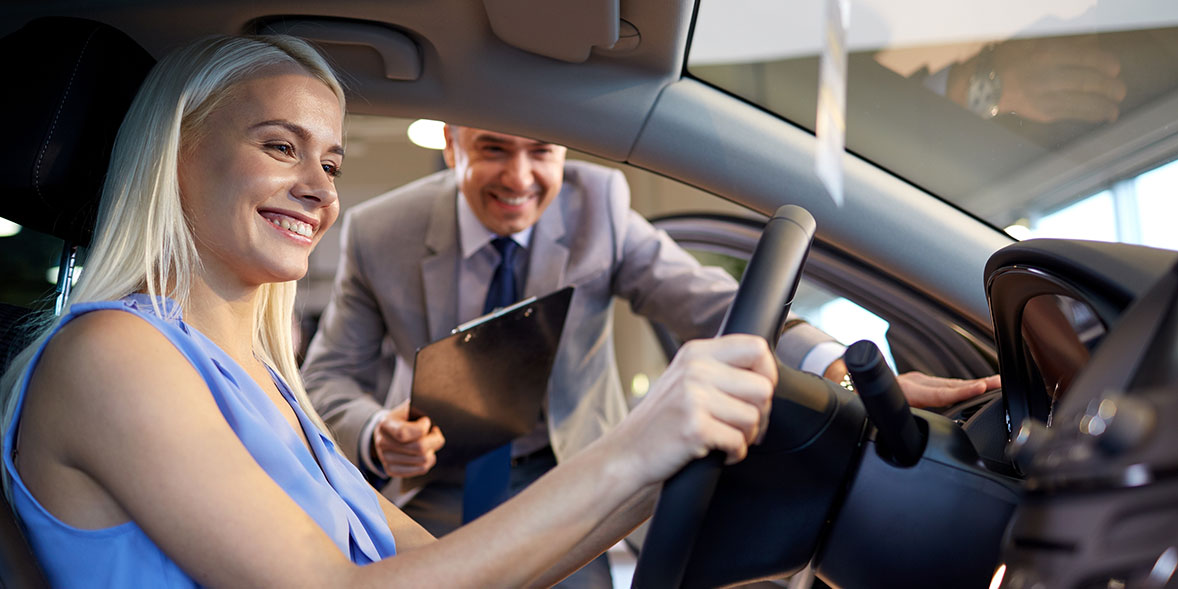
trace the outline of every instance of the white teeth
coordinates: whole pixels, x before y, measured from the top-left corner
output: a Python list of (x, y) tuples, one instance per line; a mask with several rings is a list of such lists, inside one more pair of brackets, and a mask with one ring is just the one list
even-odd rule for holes
[(528, 196), (515, 197), (515, 198), (500, 196), (496, 196), (500, 201), (511, 206), (517, 206), (521, 205), (528, 200)]
[(276, 226), (300, 235), (306, 237), (311, 237), (313, 232), (309, 224), (296, 220), (284, 217), (280, 219), (267, 217), (267, 219)]

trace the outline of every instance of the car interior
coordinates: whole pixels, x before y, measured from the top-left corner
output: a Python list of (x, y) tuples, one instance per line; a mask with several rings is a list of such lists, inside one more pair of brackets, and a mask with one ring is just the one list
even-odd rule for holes
[[(348, 150), (358, 172), (340, 188), (344, 208), (443, 166), (436, 153), (410, 147), (380, 149), (412, 119), (447, 121), (565, 144), (579, 157), (625, 169), (637, 209), (703, 261), (724, 266), (742, 281), (723, 331), (777, 337), (789, 310), (817, 323), (824, 312), (883, 322), (879, 337), (841, 335), (858, 392), (781, 365), (768, 438), (742, 462), (725, 468), (716, 456), (694, 462), (666, 483), (649, 527), (628, 543), (637, 556), (633, 587), (717, 587), (752, 583), (796, 587), (1178, 587), (1178, 444), (1163, 423), (1178, 416), (1178, 251), (1163, 203), (1178, 202), (1178, 177), (1171, 171), (1160, 200), (1126, 200), (1124, 190), (1178, 159), (1178, 10), (1161, 0), (1119, 11), (1106, 2), (1063, 2), (986, 29), (953, 28), (965, 18), (925, 5), (923, 19), (951, 32), (938, 37), (899, 26), (906, 10), (871, 1), (853, 2), (846, 66), (846, 153), (840, 153), (841, 193), (835, 198), (813, 163), (826, 145), (818, 127), (823, 3), (601, 0), (553, 5), (537, 0), (394, 2), (343, 0), (333, 3), (212, 0), (200, 3), (118, 0), (16, 2), (0, 7), (0, 51), (13, 69), (3, 105), (10, 116), (0, 217), (29, 231), (0, 241), (9, 276), (55, 263), (54, 281), (0, 292), (0, 360), (19, 348), (30, 318), (56, 311), (85, 255), (112, 141), (130, 100), (155, 59), (177, 46), (208, 34), (292, 34), (314, 42), (338, 71), (348, 93)], [(1054, 43), (1096, 48), (1119, 59), (1117, 113), (1098, 122), (1006, 112), (987, 115), (952, 101), (952, 65)], [(668, 331), (618, 309), (616, 332), (622, 377), (635, 403), (680, 344)], [(909, 409), (893, 375), (913, 370), (957, 379), (1001, 374), (1002, 389), (950, 407)], [(15, 587), (48, 585), (9, 510), (0, 517), (0, 582)], [(299, 284), (308, 326), (325, 304), (339, 253), (330, 236), (313, 256), (311, 275)], [(1105, 203), (1094, 217), (1117, 217), (1114, 236), (1083, 227), (1065, 235), (1024, 238), (1017, 230), (1076, 224), (1075, 210)], [(1140, 224), (1125, 229), (1126, 201), (1139, 209)], [(930, 90), (941, 71), (950, 75), (946, 90)]]

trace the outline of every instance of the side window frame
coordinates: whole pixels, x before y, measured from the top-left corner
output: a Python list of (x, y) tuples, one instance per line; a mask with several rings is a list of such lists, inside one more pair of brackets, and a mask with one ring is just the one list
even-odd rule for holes
[[(888, 322), (888, 342), (893, 352), (898, 373), (916, 370), (934, 375), (958, 378), (976, 378), (996, 373), (999, 367), (992, 331), (966, 322), (918, 291), (824, 243), (816, 240), (806, 264), (803, 281), (855, 303)], [(760, 234), (764, 219), (712, 213), (655, 216), (650, 222), (687, 249), (748, 260)], [(655, 358), (618, 358), (625, 389), (631, 393), (633, 402), (644, 393), (644, 384), (653, 380), (661, 369)], [(661, 349), (663, 363), (670, 358), (681, 343), (667, 330), (656, 324), (650, 324), (650, 336)], [(619, 337), (632, 338), (637, 329), (624, 323), (619, 320)], [(627, 310), (619, 310), (620, 319)]]

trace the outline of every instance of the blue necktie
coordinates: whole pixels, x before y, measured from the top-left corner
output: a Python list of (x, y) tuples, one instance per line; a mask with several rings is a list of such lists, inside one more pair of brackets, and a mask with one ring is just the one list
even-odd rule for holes
[[(508, 498), (510, 476), (511, 444), (507, 443), (469, 462), (466, 467), (463, 494), (463, 523), (471, 521), (490, 510)], [(516, 302), (518, 298), (515, 282), (514, 257), (519, 246), (509, 237), (498, 237), (491, 242), (501, 256), (501, 262), (495, 270), (487, 294), (484, 307), (484, 314)]]

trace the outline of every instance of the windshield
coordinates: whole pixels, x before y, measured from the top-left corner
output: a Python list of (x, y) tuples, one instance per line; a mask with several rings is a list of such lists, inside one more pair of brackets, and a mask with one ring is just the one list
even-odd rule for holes
[[(1178, 209), (1178, 137), (1178, 2), (1167, 0), (1056, 0), (1032, 2), (1003, 0), (970, 4), (924, 0), (851, 0), (849, 9), (846, 149), (1018, 237), (1067, 237), (1136, 243), (1178, 249), (1178, 232), (1171, 227)], [(818, 67), (824, 16), (823, 0), (700, 0), (690, 51), (687, 72), (813, 132), (817, 109)]]

